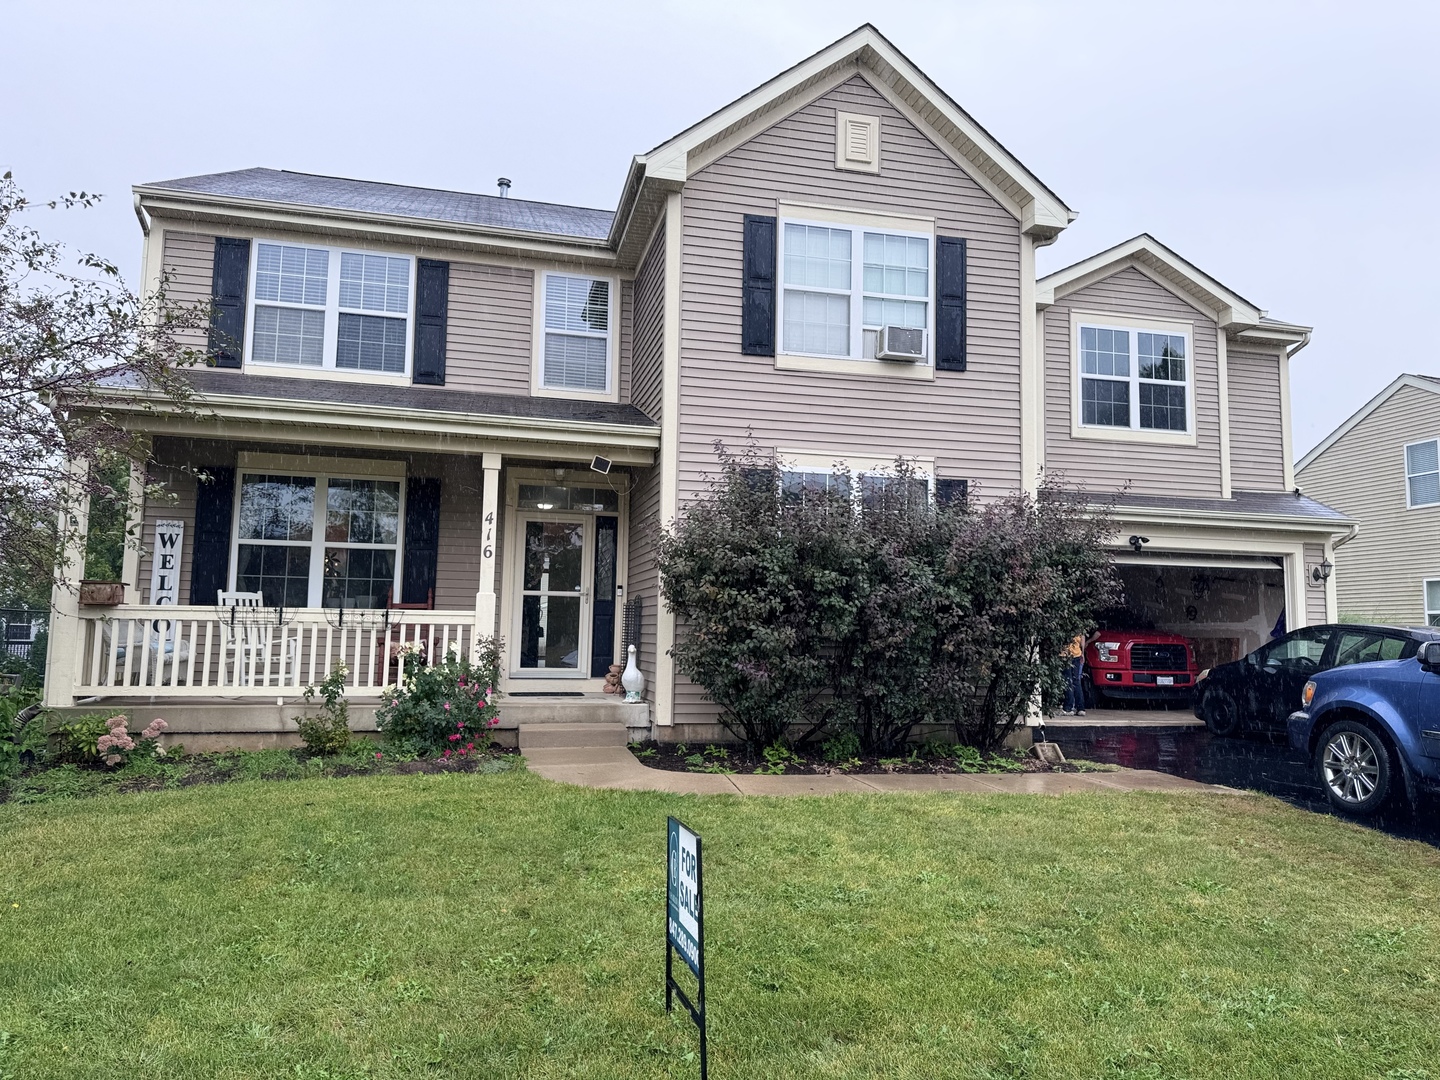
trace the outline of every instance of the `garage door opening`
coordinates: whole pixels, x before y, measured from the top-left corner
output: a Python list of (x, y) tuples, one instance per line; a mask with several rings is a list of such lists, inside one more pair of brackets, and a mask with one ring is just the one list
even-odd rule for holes
[[(1087, 656), (1090, 702), (1094, 710), (1160, 710), (1189, 716), (1196, 673), (1242, 657), (1271, 638), (1285, 611), (1285, 581), (1283, 568), (1272, 560), (1245, 561), (1225, 557), (1168, 562), (1150, 556), (1143, 561), (1116, 563), (1124, 594), (1124, 604), (1105, 618), (1100, 639)], [(1192, 664), (1183, 646), (1189, 645)]]

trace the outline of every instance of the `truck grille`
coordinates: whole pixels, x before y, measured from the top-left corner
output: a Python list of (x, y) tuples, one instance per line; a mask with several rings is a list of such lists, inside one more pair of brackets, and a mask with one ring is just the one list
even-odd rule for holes
[(1189, 666), (1186, 646), (1179, 644), (1163, 644), (1137, 643), (1131, 646), (1130, 656), (1131, 670), (1177, 672), (1187, 671)]

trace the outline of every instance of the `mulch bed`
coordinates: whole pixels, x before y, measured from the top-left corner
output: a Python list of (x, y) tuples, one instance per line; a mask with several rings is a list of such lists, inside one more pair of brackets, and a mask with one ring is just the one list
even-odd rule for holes
[[(792, 753), (791, 760), (782, 761), (784, 775), (961, 774), (1022, 772), (1081, 772), (1087, 769), (1071, 763), (1051, 765), (1025, 753), (1006, 751), (979, 761), (948, 756), (921, 756), (917, 753), (906, 756), (862, 755), (843, 763), (826, 761), (819, 747), (802, 747)], [(677, 772), (719, 772), (748, 773), (777, 771), (764, 755), (736, 746), (670, 744), (648, 741), (630, 744), (631, 751), (646, 767)]]

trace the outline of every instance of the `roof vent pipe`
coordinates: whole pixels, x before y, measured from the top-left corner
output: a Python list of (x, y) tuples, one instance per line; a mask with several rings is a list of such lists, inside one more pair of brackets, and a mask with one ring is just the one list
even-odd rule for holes
[(511, 186), (511, 181), (507, 178), (501, 177), (497, 179), (497, 183), (499, 190), (499, 196), (502, 198), (508, 197), (509, 190)]

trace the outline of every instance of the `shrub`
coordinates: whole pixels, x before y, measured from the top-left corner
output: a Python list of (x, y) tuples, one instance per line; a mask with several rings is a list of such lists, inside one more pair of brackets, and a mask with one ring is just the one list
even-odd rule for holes
[(63, 760), (70, 762), (90, 762), (98, 759), (98, 740), (110, 732), (109, 721), (113, 718), (102, 713), (78, 715), (56, 728), (57, 755)]
[(395, 746), (448, 758), (454, 755), (462, 756), (488, 750), (492, 742), (491, 729), (499, 721), (494, 688), (498, 667), (484, 664), (487, 656), (499, 657), (499, 645), (480, 649), (481, 663), (475, 664), (452, 653), (436, 665), (426, 665), (422, 653), (407, 649), (401, 653), (402, 676), (399, 686), (387, 690), (377, 713), (377, 725), (388, 742)]
[(347, 702), (343, 694), (348, 671), (344, 663), (336, 666), (319, 686), (307, 686), (303, 692), (307, 705), (313, 701), (317, 691), (323, 699), (318, 715), (303, 715), (293, 717), (306, 748), (314, 755), (332, 755), (345, 751), (351, 740)]
[(961, 505), (935, 506), (911, 468), (898, 460), (884, 485), (837, 470), (823, 490), (783, 491), (778, 466), (750, 449), (736, 457), (717, 444), (720, 468), (705, 496), (686, 507), (657, 547), (663, 596), (677, 616), (676, 667), (720, 707), (722, 724), (753, 747), (767, 747), (829, 727), (853, 733), (866, 752), (891, 753), (908, 742), (918, 725), (945, 724), (966, 744), (988, 753), (1025, 719), (1034, 703), (1063, 697), (1067, 644), (1116, 601), (1120, 589), (1103, 542), (1111, 527), (1109, 512), (1060, 487), (1044, 487), (1035, 499), (1019, 495), (993, 501), (975, 512)]
[(128, 719), (123, 715), (116, 715), (106, 721), (108, 732), (96, 740), (95, 754), (107, 765), (112, 767), (121, 766), (136, 760), (162, 758), (166, 757), (166, 750), (158, 741), (161, 734), (169, 727), (163, 719), (157, 718), (143, 729), (137, 742), (128, 732)]
[(849, 761), (859, 756), (862, 748), (858, 737), (854, 732), (846, 731), (826, 740), (822, 745), (822, 757), (828, 763), (836, 764)]

